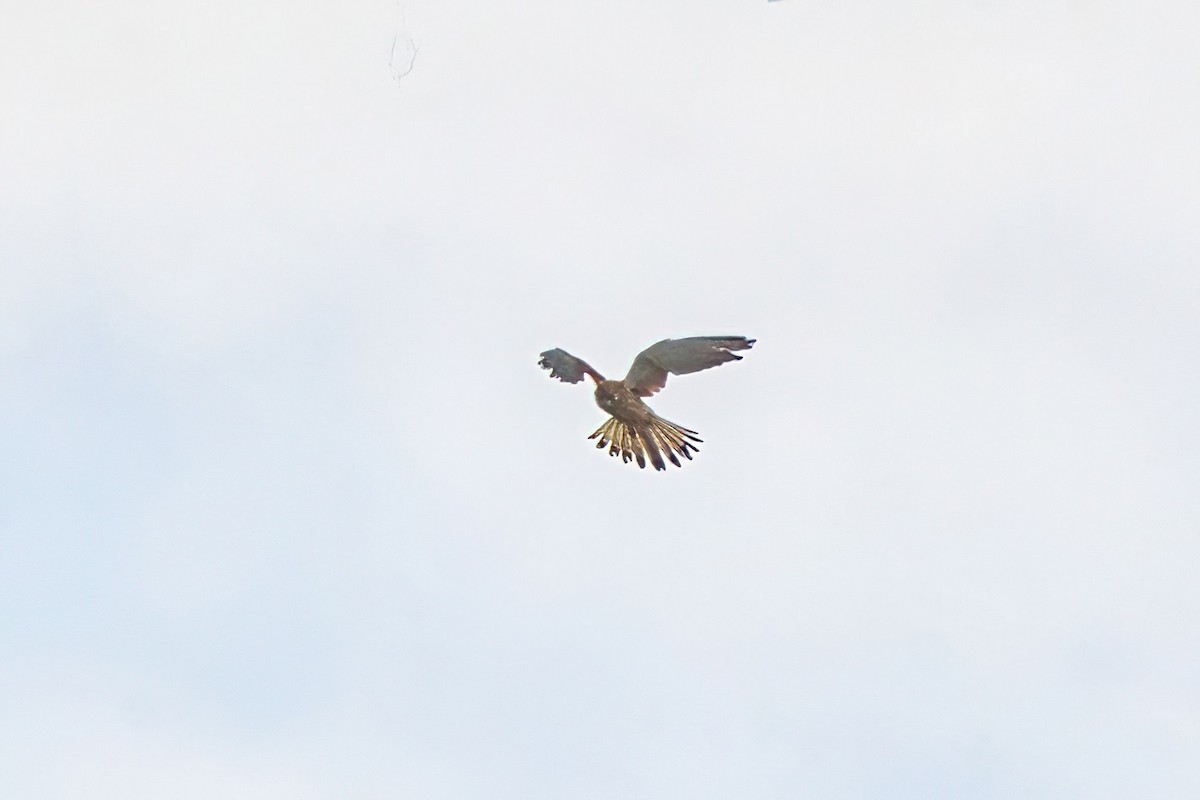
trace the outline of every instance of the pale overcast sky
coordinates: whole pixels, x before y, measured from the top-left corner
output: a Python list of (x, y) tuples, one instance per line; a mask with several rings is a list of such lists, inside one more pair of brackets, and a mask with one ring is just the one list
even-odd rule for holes
[[(812, 799), (1200, 798), (1200, 12), (1194, 2), (704, 0), (172, 3), (12, 2), (0, 15), (0, 786), (12, 798)], [(706, 439), (696, 461), (660, 475), (612, 460), (584, 438), (604, 419), (587, 388), (552, 382), (536, 365), (539, 351), (562, 346), (615, 377), (652, 341), (703, 333), (758, 337), (744, 361), (673, 380), (651, 405)]]

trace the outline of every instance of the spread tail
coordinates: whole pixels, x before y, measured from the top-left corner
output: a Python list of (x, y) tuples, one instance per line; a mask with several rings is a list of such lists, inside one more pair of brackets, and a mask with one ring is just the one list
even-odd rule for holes
[(645, 425), (634, 426), (611, 417), (587, 438), (592, 439), (600, 438), (596, 446), (599, 450), (608, 447), (610, 456), (620, 455), (625, 463), (636, 460), (640, 468), (645, 469), (647, 458), (657, 470), (666, 470), (663, 454), (677, 467), (682, 466), (677, 454), (692, 461), (692, 452), (699, 452), (695, 444), (702, 442), (697, 433), (655, 416)]

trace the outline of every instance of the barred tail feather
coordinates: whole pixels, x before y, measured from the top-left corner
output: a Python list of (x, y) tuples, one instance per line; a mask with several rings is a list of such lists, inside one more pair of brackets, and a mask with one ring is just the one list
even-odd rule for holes
[(639, 467), (645, 469), (647, 459), (653, 464), (656, 470), (666, 470), (663, 454), (673, 464), (680, 468), (682, 464), (677, 455), (692, 461), (691, 453), (700, 451), (695, 443), (703, 442), (696, 432), (655, 416), (645, 427), (636, 428), (615, 418), (608, 418), (588, 439), (598, 439), (596, 449), (608, 447), (610, 456), (620, 455), (625, 463), (636, 460)]
[(622, 453), (623, 462), (628, 464), (631, 458), (636, 458), (640, 468), (645, 468), (645, 459), (639, 444), (634, 430), (624, 424), (618, 423), (620, 429)]
[(661, 446), (663, 451), (674, 465), (678, 467), (682, 466), (676, 454), (679, 450), (677, 442), (665, 431), (656, 427), (653, 431)]
[(702, 442), (696, 432), (656, 416), (652, 422), (654, 434), (659, 438), (673, 463), (681, 466), (675, 456), (675, 452), (690, 460), (692, 460), (691, 452), (700, 452), (693, 442)]
[(623, 462), (627, 463), (636, 459), (641, 468), (645, 467), (645, 454), (634, 430), (615, 418), (610, 418), (587, 438), (592, 439), (598, 439), (597, 449), (609, 448), (609, 456), (621, 455)]
[(659, 449), (653, 428), (647, 428), (647, 429), (635, 431), (639, 440), (650, 459), (656, 470), (661, 471), (667, 469)]

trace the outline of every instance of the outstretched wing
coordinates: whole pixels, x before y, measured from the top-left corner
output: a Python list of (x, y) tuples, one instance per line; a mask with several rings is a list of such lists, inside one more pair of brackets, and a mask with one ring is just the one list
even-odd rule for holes
[(652, 345), (637, 356), (624, 382), (633, 393), (643, 397), (652, 395), (664, 387), (668, 373), (678, 375), (698, 372), (742, 357), (731, 352), (750, 349), (756, 340), (733, 336), (702, 336), (674, 340), (667, 339)]
[(569, 383), (578, 383), (588, 374), (597, 382), (605, 379), (589, 365), (585, 362), (561, 349), (556, 348), (541, 353), (539, 364), (542, 368), (550, 370), (550, 377)]

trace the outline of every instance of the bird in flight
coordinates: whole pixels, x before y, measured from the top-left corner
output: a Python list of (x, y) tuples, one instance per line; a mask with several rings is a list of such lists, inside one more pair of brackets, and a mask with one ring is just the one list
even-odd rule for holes
[(550, 371), (550, 377), (573, 384), (589, 376), (596, 384), (595, 399), (598, 406), (611, 416), (588, 439), (599, 439), (596, 448), (609, 447), (610, 457), (620, 454), (625, 464), (636, 458), (639, 468), (645, 468), (647, 459), (658, 470), (665, 470), (664, 454), (676, 467), (682, 466), (676, 454), (692, 461), (691, 452), (699, 452), (696, 443), (702, 442), (697, 433), (657, 416), (642, 399), (656, 393), (665, 386), (668, 374), (684, 375), (743, 358), (733, 352), (750, 349), (756, 340), (738, 336), (702, 336), (679, 339), (664, 339), (638, 354), (624, 380), (607, 380), (586, 362), (559, 348), (542, 352), (539, 366)]

